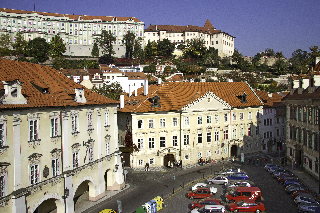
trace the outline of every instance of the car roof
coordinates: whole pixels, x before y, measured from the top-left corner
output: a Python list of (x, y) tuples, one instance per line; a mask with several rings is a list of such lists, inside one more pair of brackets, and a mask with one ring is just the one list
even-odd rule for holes
[(223, 205), (205, 205), (205, 209), (216, 209), (225, 208)]
[(257, 187), (235, 187), (235, 190), (238, 191), (248, 191), (246, 192), (251, 191), (257, 191), (261, 192), (261, 190)]

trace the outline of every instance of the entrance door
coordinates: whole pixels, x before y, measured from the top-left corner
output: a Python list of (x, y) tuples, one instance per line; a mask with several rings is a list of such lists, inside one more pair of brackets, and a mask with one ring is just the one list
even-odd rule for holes
[(171, 164), (171, 162), (174, 163), (175, 161), (175, 159), (173, 154), (168, 154), (164, 156), (164, 166), (167, 166), (169, 161), (170, 161)]
[(231, 148), (231, 156), (237, 156), (237, 149), (238, 149), (237, 145), (232, 145)]

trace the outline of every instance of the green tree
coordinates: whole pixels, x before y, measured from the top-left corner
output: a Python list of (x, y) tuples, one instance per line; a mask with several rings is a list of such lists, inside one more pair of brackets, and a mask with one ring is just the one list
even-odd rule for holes
[(282, 53), (283, 52), (276, 52), (275, 56), (276, 58), (276, 60), (273, 66), (275, 72), (274, 73), (274, 74), (281, 75), (286, 74), (287, 68), (288, 70), (288, 66), (287, 63), (283, 60), (285, 59)]
[(260, 66), (260, 62), (262, 55), (261, 57), (261, 53), (257, 53), (253, 58), (252, 60), (252, 64), (254, 68), (258, 68), (256, 67)]
[(242, 54), (238, 52), (239, 51), (235, 49), (232, 57), (233, 61), (235, 61), (237, 63), (235, 67), (235, 68), (239, 69), (243, 71), (248, 71), (249, 64), (248, 61), (245, 60)]
[(291, 73), (298, 74), (303, 73), (307, 73), (308, 69), (309, 59), (307, 51), (304, 51), (300, 49), (296, 49), (292, 54), (292, 56), (289, 61), (291, 65), (290, 70)]
[(167, 57), (169, 58), (173, 56), (172, 55), (175, 49), (175, 44), (173, 44), (170, 40), (166, 39), (161, 40), (163, 41), (158, 41), (158, 56), (162, 56)]
[(268, 56), (275, 56), (275, 53), (273, 49), (270, 49), (268, 47), (265, 51), (265, 52), (267, 55)]
[(318, 46), (311, 46), (313, 47), (309, 47), (309, 49), (311, 52), (309, 54), (309, 63), (311, 66), (315, 65), (315, 61), (316, 57), (320, 57), (320, 50)]
[(142, 39), (143, 38), (139, 37), (135, 39), (134, 44), (133, 54), (133, 58), (138, 59), (136, 58), (140, 58), (140, 61), (144, 59), (142, 45)]
[(184, 58), (201, 59), (206, 53), (207, 52), (207, 48), (205, 47), (205, 43), (203, 39), (190, 39), (192, 40), (188, 42), (185, 49), (184, 48), (183, 54)]
[(65, 44), (64, 44), (62, 39), (59, 35), (55, 35), (52, 39), (50, 43), (50, 53), (51, 57), (56, 58), (62, 57), (62, 55), (66, 52), (66, 48)]
[(50, 50), (50, 45), (46, 42), (47, 41), (43, 38), (38, 37), (28, 42), (26, 50), (27, 54), (29, 57), (33, 57), (35, 63), (42, 62), (44, 62), (49, 59), (49, 57), (48, 53)]
[(11, 53), (12, 43), (11, 38), (9, 34), (1, 34), (0, 39), (0, 56), (4, 56), (11, 55)]
[(169, 74), (171, 73), (171, 66), (166, 66), (164, 69), (164, 73)]
[(26, 50), (26, 47), (27, 43), (23, 37), (21, 32), (17, 32), (15, 38), (16, 38), (14, 44), (13, 42), (13, 47), (15, 51), (15, 55), (24, 55)]
[(135, 37), (136, 37), (134, 33), (130, 31), (128, 31), (127, 34), (124, 35), (122, 41), (123, 44), (125, 45), (126, 49), (125, 57), (131, 59), (133, 58), (133, 53), (135, 42)]
[(52, 65), (53, 67), (58, 70), (61, 68), (66, 69), (72, 69), (73, 67), (71, 65), (70, 61), (66, 59), (62, 58), (55, 58), (54, 60), (53, 58)]
[(103, 87), (99, 88), (92, 88), (93, 91), (98, 93), (99, 94), (117, 101), (120, 99), (120, 95), (121, 95), (123, 91), (121, 86), (118, 82), (114, 82), (109, 85), (103, 84)]
[(99, 50), (98, 45), (95, 41), (91, 52), (92, 57), (99, 57)]
[(151, 59), (158, 55), (157, 44), (155, 41), (150, 42), (150, 40), (149, 40), (144, 50), (145, 54), (145, 58), (147, 59)]
[(110, 56), (114, 54), (115, 53), (113, 49), (113, 42), (117, 41), (116, 40), (116, 38), (111, 32), (111, 31), (102, 30), (102, 32), (99, 37), (98, 36), (95, 40), (95, 42), (97, 42), (99, 46), (102, 50), (102, 54), (103, 56), (108, 55)]
[(153, 64), (148, 65), (150, 66), (146, 66), (143, 68), (143, 72), (148, 73), (155, 73), (156, 71), (156, 66)]

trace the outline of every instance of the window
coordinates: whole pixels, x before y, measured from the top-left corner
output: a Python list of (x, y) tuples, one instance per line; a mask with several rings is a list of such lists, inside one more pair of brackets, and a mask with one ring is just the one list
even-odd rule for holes
[(52, 176), (54, 177), (58, 175), (59, 175), (59, 159), (52, 159)]
[(2, 147), (6, 145), (6, 132), (5, 123), (0, 123), (0, 147)]
[(144, 145), (143, 142), (143, 138), (139, 138), (138, 141), (138, 145), (137, 143), (138, 149), (143, 149)]
[(143, 166), (143, 160), (139, 160), (138, 162), (139, 166)]
[(219, 130), (215, 130), (215, 134), (214, 132), (215, 136), (215, 141), (219, 141)]
[(202, 124), (202, 116), (198, 116), (197, 119), (197, 124)]
[(240, 114), (240, 120), (244, 120), (244, 113), (242, 112), (240, 112), (239, 116)]
[(79, 132), (78, 129), (79, 131), (79, 127), (78, 114), (75, 114), (71, 116), (71, 122), (72, 134), (75, 134)]
[(228, 122), (228, 114), (226, 112), (224, 115), (224, 122)]
[(143, 127), (143, 120), (138, 120), (138, 129), (142, 129)]
[(108, 127), (110, 126), (110, 115), (108, 109), (105, 113), (105, 126)]
[(172, 125), (173, 127), (177, 127), (178, 125), (178, 118), (173, 118), (173, 122)]
[(164, 137), (160, 137), (160, 147), (165, 147), (166, 145), (166, 138)]
[(251, 120), (252, 118), (252, 112), (248, 112), (248, 119)]
[(154, 140), (155, 142), (154, 138), (149, 138), (149, 148), (154, 148)]
[(154, 158), (150, 158), (152, 159), (149, 159), (149, 165), (153, 165), (155, 162)]
[(252, 134), (251, 130), (251, 126), (249, 127), (248, 128), (248, 135), (249, 137), (253, 135), (250, 134)]
[(276, 132), (277, 136), (280, 136), (280, 129), (276, 129)]
[(79, 152), (77, 151), (78, 152), (73, 152), (73, 168), (75, 168), (79, 167)]
[(228, 129), (225, 129), (224, 132), (224, 140), (227, 140), (228, 138)]
[(184, 135), (184, 145), (189, 145), (189, 135)]
[(87, 130), (93, 130), (93, 116), (92, 112), (88, 112), (87, 115)]
[(211, 115), (208, 115), (207, 118), (207, 123), (211, 123)]
[(237, 129), (235, 127), (232, 131), (232, 138), (235, 139), (237, 138)]
[(51, 133), (50, 137), (57, 137), (59, 134), (59, 119), (57, 118), (51, 118)]
[(2, 175), (0, 177), (0, 197), (4, 197), (5, 195), (5, 177), (6, 176)]
[(38, 139), (38, 120), (29, 120), (29, 141), (39, 140)]
[(234, 111), (233, 116), (233, 121), (236, 121), (236, 113)]
[(198, 143), (202, 143), (202, 133), (198, 133), (197, 136), (198, 134), (197, 139), (198, 137)]
[(215, 114), (215, 123), (219, 123), (219, 115), (217, 114)]
[(106, 145), (106, 155), (110, 155), (110, 143), (107, 142)]
[(259, 126), (256, 126), (256, 135), (259, 135)]
[(210, 143), (212, 139), (212, 137), (211, 132), (207, 132), (207, 143)]
[(94, 159), (93, 147), (89, 147), (87, 148), (88, 158), (89, 162), (92, 162)]
[(166, 126), (166, 122), (165, 118), (160, 118), (160, 127), (165, 127)]
[(178, 138), (177, 140), (178, 137), (177, 136), (173, 136), (172, 139), (172, 145), (174, 146), (178, 146)]
[(152, 119), (148, 121), (148, 128), (154, 128), (154, 119), (153, 121)]
[(37, 164), (30, 166), (30, 183), (31, 185), (39, 183), (40, 179), (40, 176), (39, 165)]

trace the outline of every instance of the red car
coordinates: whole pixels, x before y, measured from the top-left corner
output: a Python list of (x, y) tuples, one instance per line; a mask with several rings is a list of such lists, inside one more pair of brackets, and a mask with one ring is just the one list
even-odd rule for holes
[(191, 210), (195, 208), (201, 208), (202, 206), (209, 205), (222, 205), (221, 202), (221, 200), (212, 198), (204, 198), (206, 199), (202, 199), (197, 201), (192, 202), (190, 208)]
[(202, 199), (205, 198), (210, 198), (212, 197), (212, 193), (211, 193), (209, 188), (199, 188), (195, 191), (189, 191), (187, 195), (187, 196), (189, 199), (198, 198)]
[(293, 199), (294, 199), (298, 196), (302, 194), (312, 194), (308, 191), (304, 190), (299, 190), (295, 191), (292, 195)]
[(237, 212), (254, 212), (258, 213), (264, 211), (265, 211), (265, 207), (263, 203), (257, 201), (251, 200), (243, 200), (236, 203), (232, 203), (228, 206), (230, 211)]

